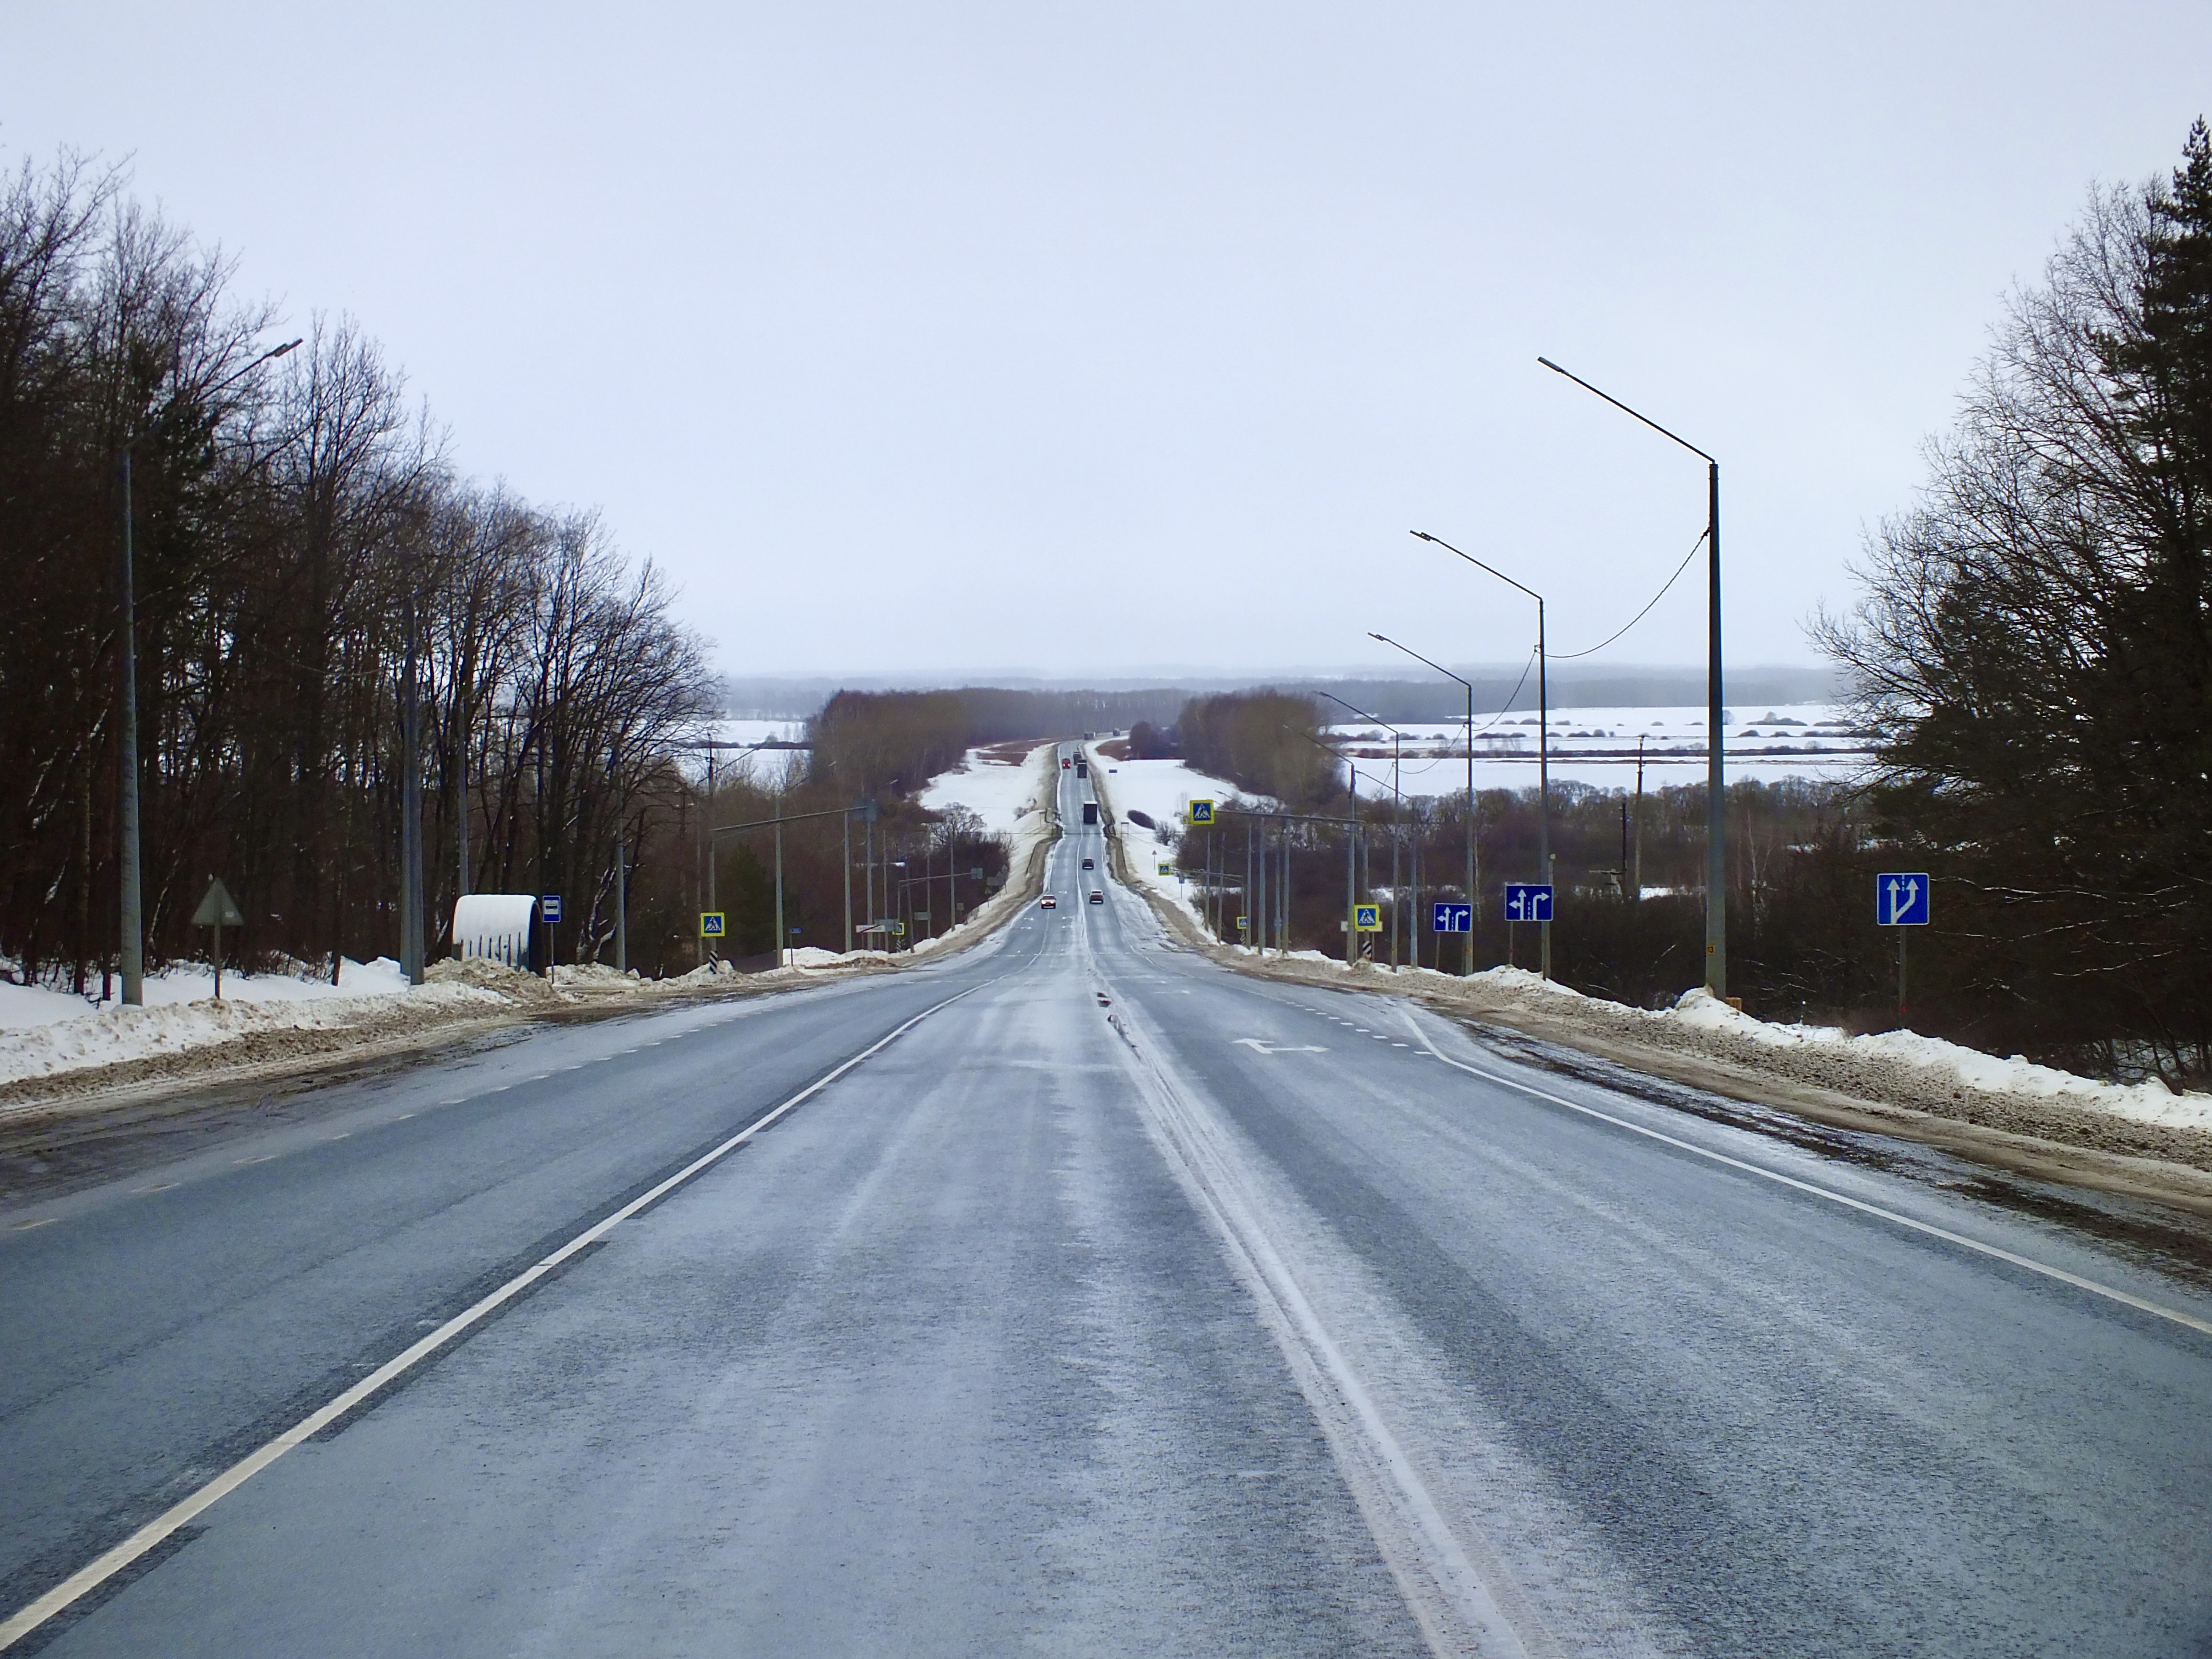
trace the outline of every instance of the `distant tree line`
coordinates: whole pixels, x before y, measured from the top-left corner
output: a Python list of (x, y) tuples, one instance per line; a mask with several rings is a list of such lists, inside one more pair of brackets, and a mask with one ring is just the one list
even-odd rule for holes
[(564, 955), (609, 938), (616, 840), (643, 861), (631, 884), (645, 902), (685, 887), (690, 860), (665, 834), (686, 788), (674, 758), (708, 704), (702, 643), (678, 621), (662, 575), (623, 556), (593, 514), (542, 508), (458, 475), (397, 371), (353, 321), (316, 317), (295, 350), (271, 353), (271, 309), (233, 295), (229, 265), (124, 197), (118, 177), (66, 159), (0, 181), (0, 566), (9, 572), (13, 613), (0, 641), (0, 949), (25, 975), (94, 988), (116, 960), (122, 477), (128, 456), (134, 556), (145, 911), (153, 960), (198, 949), (189, 918), (210, 877), (221, 875), (247, 912), (246, 951), (335, 970), (338, 959), (397, 951), (403, 689), (411, 647), (418, 684), (429, 932), (439, 938), (465, 867), (471, 887), (567, 894)]

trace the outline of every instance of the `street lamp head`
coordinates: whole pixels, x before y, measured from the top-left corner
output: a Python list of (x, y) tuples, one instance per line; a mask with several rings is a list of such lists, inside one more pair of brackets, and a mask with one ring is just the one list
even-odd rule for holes
[(265, 360), (272, 361), (288, 355), (295, 349), (304, 343), (303, 337), (296, 337), (273, 349), (265, 355)]
[(1537, 359), (1540, 364), (1557, 373), (1566, 375), (1570, 373), (1547, 357), (1540, 355)]

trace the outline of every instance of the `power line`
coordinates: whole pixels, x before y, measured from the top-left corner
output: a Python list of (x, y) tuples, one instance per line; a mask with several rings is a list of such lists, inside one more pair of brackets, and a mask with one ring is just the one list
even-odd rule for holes
[(1684, 559), (1656, 595), (1617, 632), (1596, 646), (1571, 653), (1551, 653), (1554, 660), (1569, 660), (1594, 654), (1615, 642), (1644, 617), (1668, 592), (1705, 543), (1710, 532), (1710, 529), (1702, 532)]

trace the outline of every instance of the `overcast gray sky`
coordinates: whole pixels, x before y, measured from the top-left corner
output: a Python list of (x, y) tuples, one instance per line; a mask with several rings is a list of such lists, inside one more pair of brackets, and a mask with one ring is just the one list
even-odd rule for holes
[[(2197, 0), (2056, 5), (891, 5), (53, 4), (3, 1), (0, 150), (9, 161), (67, 145), (130, 161), (137, 194), (238, 256), (244, 290), (360, 318), (453, 432), (457, 460), (543, 501), (600, 505), (625, 546), (668, 566), (730, 671), (957, 673), (1389, 665), (1368, 628), (1458, 661), (1513, 659), (1534, 635), (1516, 597), (1405, 534), (1429, 528), (1547, 591), (1557, 652), (1610, 634), (1663, 581), (1703, 527), (1703, 465), (1536, 365), (1545, 352), (1722, 458), (1730, 659), (1810, 661), (1801, 624), (1817, 602), (1849, 599), (1844, 568), (1871, 522), (1905, 502), (2009, 283), (2034, 275), (2090, 184), (2167, 170), (2212, 89), (2212, 8)], [(1687, 576), (1611, 660), (1701, 660), (1702, 586)]]

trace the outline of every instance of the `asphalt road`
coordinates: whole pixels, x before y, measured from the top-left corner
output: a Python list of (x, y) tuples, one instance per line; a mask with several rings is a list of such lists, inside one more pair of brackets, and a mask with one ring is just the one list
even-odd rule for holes
[[(25, 1606), (570, 1241), (623, 1217), (362, 1404), (279, 1456), (18, 1642), (56, 1655), (1230, 1653), (2212, 1653), (2212, 1300), (2095, 1239), (1947, 1187), (1525, 1066), (1392, 1000), (1249, 981), (1172, 948), (1139, 899), (1076, 863), (1103, 845), (1073, 829), (1052, 855), (1056, 912), (1033, 910), (978, 951), (911, 974), (555, 1032), (359, 1091), (295, 1125), (12, 1215), (0, 1227), (0, 1613)], [(628, 1207), (841, 1066), (833, 1081), (633, 1214)]]

